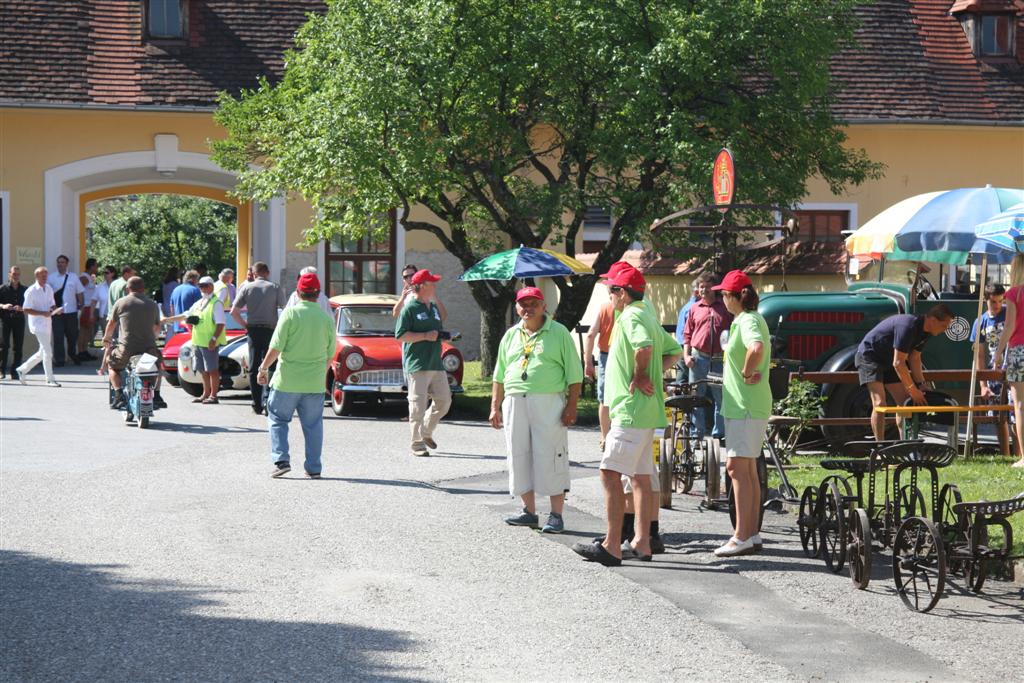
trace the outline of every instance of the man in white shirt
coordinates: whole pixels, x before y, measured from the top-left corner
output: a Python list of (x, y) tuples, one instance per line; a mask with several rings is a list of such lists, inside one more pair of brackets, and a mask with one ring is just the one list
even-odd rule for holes
[(55, 307), (54, 293), (47, 281), (49, 273), (45, 267), (41, 266), (34, 271), (35, 283), (26, 289), (23, 307), (23, 312), (27, 318), (29, 331), (36, 336), (40, 349), (17, 368), (18, 377), (20, 384), (27, 384), (25, 377), (41, 360), (43, 364), (47, 386), (60, 387), (53, 373), (51, 314), (61, 314), (61, 309)]
[(56, 258), (57, 272), (49, 275), (48, 283), (52, 289), (56, 306), (62, 308), (63, 313), (52, 317), (53, 349), (53, 360), (55, 368), (64, 366), (67, 354), (75, 365), (82, 365), (77, 356), (77, 343), (79, 332), (78, 312), (84, 301), (84, 292), (78, 275), (68, 270), (69, 260), (67, 256), (61, 255)]
[[(319, 306), (327, 315), (333, 319), (335, 318), (334, 312), (332, 308), (329, 300), (322, 289), (317, 300)], [(286, 303), (285, 307), (286, 309), (298, 304), (301, 300), (298, 295), (298, 291), (293, 291)], [(316, 267), (312, 266), (308, 266), (300, 270), (300, 279), (303, 275), (312, 274), (316, 275), (318, 272)]]

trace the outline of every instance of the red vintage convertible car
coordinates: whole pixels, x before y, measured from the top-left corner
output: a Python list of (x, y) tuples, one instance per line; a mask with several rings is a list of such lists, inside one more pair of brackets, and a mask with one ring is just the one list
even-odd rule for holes
[[(407, 400), (407, 386), (402, 367), (402, 346), (394, 337), (395, 320), (392, 316), (392, 308), (399, 298), (393, 295), (357, 294), (334, 296), (330, 301), (335, 305), (337, 339), (335, 356), (328, 369), (327, 386), (333, 410), (338, 415), (348, 415), (354, 401)], [(460, 351), (448, 342), (442, 342), (442, 364), (448, 376), (448, 381), (453, 393), (461, 393), (464, 365)]]

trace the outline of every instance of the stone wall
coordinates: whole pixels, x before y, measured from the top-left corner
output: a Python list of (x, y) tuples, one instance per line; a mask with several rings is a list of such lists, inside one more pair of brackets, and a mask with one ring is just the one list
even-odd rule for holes
[(437, 296), (445, 306), (448, 314), (444, 329), (461, 333), (462, 339), (455, 343), (466, 360), (477, 360), (480, 356), (480, 312), (467, 284), (456, 279), (464, 270), (458, 259), (444, 251), (406, 251), (404, 259), (404, 264), (415, 264), (419, 269), (427, 268), (433, 273), (442, 275), (443, 279), (437, 283)]

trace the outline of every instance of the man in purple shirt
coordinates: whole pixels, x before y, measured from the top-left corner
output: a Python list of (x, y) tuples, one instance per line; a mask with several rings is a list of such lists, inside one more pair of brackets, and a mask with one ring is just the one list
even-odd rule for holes
[[(712, 288), (717, 282), (712, 274), (704, 272), (697, 278), (696, 293), (699, 298), (690, 308), (683, 332), (683, 351), (682, 362), (689, 370), (689, 382), (706, 379), (711, 371), (722, 374), (722, 356), (721, 335), (722, 331), (728, 330), (733, 318)], [(704, 385), (698, 388), (698, 395), (710, 395), (714, 403), (712, 437), (720, 439), (725, 436), (724, 421), (721, 415), (722, 389), (720, 385), (710, 386)], [(705, 409), (701, 408), (694, 411), (695, 432), (693, 436), (701, 439), (705, 435), (708, 419)]]

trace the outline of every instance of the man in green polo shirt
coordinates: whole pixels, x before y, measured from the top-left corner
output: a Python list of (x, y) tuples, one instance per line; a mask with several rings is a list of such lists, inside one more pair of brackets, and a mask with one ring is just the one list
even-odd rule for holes
[(606, 566), (616, 566), (622, 563), (621, 540), (625, 498), (621, 482), (621, 474), (630, 477), (637, 520), (631, 547), (640, 560), (651, 560), (650, 512), (651, 476), (655, 473), (652, 455), (654, 429), (666, 427), (662, 374), (672, 367), (681, 355), (681, 347), (661, 326), (643, 301), (647, 283), (642, 274), (630, 266), (605, 275), (613, 303), (620, 314), (613, 329), (606, 375), (605, 398), (609, 408), (611, 424), (600, 468), (606, 503), (607, 531), (603, 541), (590, 544), (578, 543), (572, 548), (587, 560), (599, 562)]
[(298, 413), (305, 443), (305, 474), (312, 479), (320, 478), (322, 469), (323, 413), (326, 375), (328, 364), (335, 351), (336, 340), (334, 322), (318, 305), (321, 286), (316, 273), (300, 276), (297, 286), (299, 304), (283, 310), (270, 342), (269, 349), (258, 370), (257, 380), (260, 385), (268, 385), (268, 369), (277, 361), (278, 365), (270, 384), (267, 409), (273, 463), (272, 477), (279, 477), (290, 471), (288, 432), (292, 414)]
[(522, 321), (507, 331), (500, 342), (493, 378), (490, 423), (496, 430), (504, 427), (508, 457), (510, 495), (522, 497), (524, 505), (522, 513), (504, 520), (510, 525), (537, 527), (539, 520), (535, 506), (535, 494), (550, 496), (551, 511), (542, 533), (561, 533), (564, 529), (563, 516), (564, 495), (569, 488), (568, 426), (574, 424), (583, 375), (581, 362), (571, 335), (565, 327), (547, 315), (542, 291), (535, 287), (524, 287), (516, 295), (516, 310)]
[[(415, 456), (428, 456), (437, 445), (433, 438), (434, 431), (441, 418), (448, 412), (452, 399), (447, 375), (442, 364), (441, 333), (444, 319), (443, 308), (437, 303), (435, 283), (442, 277), (422, 268), (409, 279), (415, 293), (400, 313), (395, 330), (395, 338), (403, 344), (403, 365), (408, 378), (409, 419), (411, 432), (411, 453)], [(427, 412), (428, 400), (431, 405)]]

